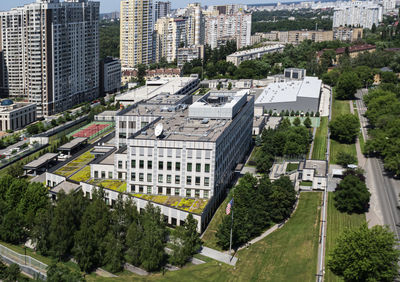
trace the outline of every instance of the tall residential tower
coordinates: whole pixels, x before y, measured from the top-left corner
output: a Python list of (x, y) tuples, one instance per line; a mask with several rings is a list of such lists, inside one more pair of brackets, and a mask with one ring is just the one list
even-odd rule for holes
[(120, 55), (122, 68), (133, 68), (140, 64), (150, 64), (153, 60), (153, 28), (154, 24), (153, 19), (153, 4), (152, 0), (121, 0), (120, 31)]
[(37, 104), (37, 116), (45, 116), (60, 112), (84, 101), (97, 98), (99, 91), (99, 3), (86, 0), (66, 0), (62, 3), (58, 0), (36, 0), (36, 2), (4, 12), (0, 12), (0, 50), (1, 55), (0, 69), (1, 91), (3, 95), (13, 97), (22, 97), (31, 102)]

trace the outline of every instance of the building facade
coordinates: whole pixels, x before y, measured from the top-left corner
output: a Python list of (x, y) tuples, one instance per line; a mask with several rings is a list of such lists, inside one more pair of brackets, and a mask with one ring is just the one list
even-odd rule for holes
[(372, 28), (373, 24), (378, 25), (382, 21), (383, 17), (383, 11), (382, 6), (378, 5), (373, 2), (363, 1), (353, 1), (351, 2), (340, 2), (339, 7), (335, 8), (334, 12), (333, 21), (333, 27), (348, 26), (355, 27)]
[(284, 48), (284, 45), (276, 44), (278, 45), (274, 45), (265, 47), (258, 48), (242, 51), (237, 52), (227, 56), (226, 61), (228, 62), (232, 62), (235, 66), (239, 66), (241, 62), (245, 61), (250, 60), (260, 59), (263, 55), (270, 53), (278, 52), (282, 52)]
[(21, 129), (30, 124), (36, 121), (36, 105), (32, 103), (15, 103), (8, 99), (1, 101), (0, 106), (0, 131), (14, 130)]
[(133, 68), (140, 64), (150, 64), (153, 60), (153, 30), (154, 26), (153, 17), (153, 0), (122, 0), (120, 10), (120, 56), (122, 68)]
[(37, 105), (37, 112), (39, 116), (45, 116), (60, 112), (84, 101), (92, 100), (98, 97), (99, 89), (99, 3), (85, 0), (67, 0), (63, 2), (56, 0), (37, 0), (36, 2), (4, 12), (0, 12), (0, 28), (1, 32), (0, 49), (2, 53), (1, 69), (2, 93), (11, 97), (25, 97), (28, 101)]
[(181, 68), (186, 62), (191, 62), (192, 60), (199, 59), (203, 59), (204, 57), (204, 45), (200, 45), (191, 47), (183, 48), (178, 48), (177, 59), (177, 66)]
[(340, 27), (339, 27), (335, 27), (337, 28), (333, 28), (333, 40), (346, 41), (351, 42), (356, 41), (362, 39), (363, 35), (363, 28)]
[(119, 59), (108, 57), (103, 60), (102, 59), (100, 70), (101, 74), (100, 75), (100, 82), (101, 92), (103, 95), (107, 93), (113, 93), (119, 90), (121, 86), (121, 78), (122, 74), (121, 69), (121, 64), (119, 60)]
[(183, 18), (176, 18), (164, 17), (158, 19), (155, 25), (156, 37), (156, 54), (155, 54), (157, 63), (161, 58), (165, 58), (169, 62), (173, 62), (177, 57), (178, 48), (186, 45), (186, 20)]
[(206, 44), (210, 45), (212, 49), (219, 47), (219, 42), (223, 42), (225, 38), (236, 40), (238, 49), (242, 48), (251, 44), (251, 20), (252, 16), (250, 13), (239, 12), (235, 13), (221, 13), (217, 16), (206, 16), (205, 40)]
[(203, 45), (205, 40), (205, 19), (203, 15), (200, 3), (193, 3), (188, 5), (185, 9), (184, 16), (186, 19), (186, 26), (187, 46)]
[(171, 14), (171, 2), (169, 1), (156, 1), (154, 5), (154, 22), (156, 22), (159, 18), (166, 17), (170, 14)]

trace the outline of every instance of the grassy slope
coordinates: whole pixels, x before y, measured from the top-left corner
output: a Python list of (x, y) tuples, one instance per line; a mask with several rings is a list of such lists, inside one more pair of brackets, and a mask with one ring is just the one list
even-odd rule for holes
[[(331, 139), (330, 158), (330, 163), (332, 164), (336, 164), (337, 162), (337, 155), (339, 151), (344, 151), (353, 154), (357, 159), (357, 156), (355, 144), (343, 144)], [(333, 99), (332, 118), (333, 119), (338, 116), (344, 114), (349, 114), (350, 112), (350, 108), (349, 101), (347, 100), (339, 100)]]
[(312, 156), (312, 159), (319, 160), (324, 160), (326, 159), (325, 155), (327, 147), (327, 142), (328, 122), (328, 117), (323, 117), (322, 116), (320, 125), (317, 130), (316, 133), (314, 140), (314, 144)]
[[(326, 254), (325, 264), (327, 261), (329, 254), (334, 248), (335, 242), (339, 235), (347, 228), (357, 227), (366, 221), (365, 214), (354, 214), (350, 215), (346, 213), (342, 213), (337, 210), (334, 206), (333, 196), (333, 192), (329, 192), (328, 197), (327, 229)], [(325, 281), (329, 281), (333, 282), (338, 281), (342, 281), (339, 277), (335, 276), (332, 272), (327, 269), (325, 277)]]

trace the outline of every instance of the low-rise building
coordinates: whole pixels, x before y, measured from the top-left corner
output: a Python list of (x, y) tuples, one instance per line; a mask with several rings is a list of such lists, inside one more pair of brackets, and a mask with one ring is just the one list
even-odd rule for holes
[(333, 40), (346, 41), (351, 42), (356, 41), (362, 39), (363, 35), (363, 28), (343, 27), (335, 27), (337, 28), (333, 28)]
[(230, 89), (228, 88), (235, 89), (247, 89), (252, 88), (253, 84), (253, 80), (251, 79), (242, 79), (238, 80), (224, 79), (216, 79), (212, 80), (204, 80), (200, 83), (202, 87), (213, 89), (218, 89), (216, 88), (220, 87), (220, 89)]
[(36, 105), (31, 103), (19, 103), (21, 102), (14, 103), (12, 100), (6, 99), (0, 102), (0, 131), (14, 130), (21, 129), (30, 124), (36, 121)]
[(242, 51), (237, 52), (227, 56), (226, 61), (228, 62), (232, 62), (235, 66), (239, 66), (241, 62), (251, 60), (259, 59), (264, 55), (269, 53), (282, 52), (284, 48), (284, 45), (278, 45), (269, 46), (258, 48)]

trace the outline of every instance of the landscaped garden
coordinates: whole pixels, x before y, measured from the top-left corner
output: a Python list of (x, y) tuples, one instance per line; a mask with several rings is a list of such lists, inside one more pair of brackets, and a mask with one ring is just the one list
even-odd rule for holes
[(87, 166), (85, 167), (71, 176), (70, 179), (75, 181), (79, 182), (83, 181), (84, 182), (88, 181), (91, 177), (90, 174), (90, 166)]
[[(330, 253), (333, 249), (335, 245), (335, 242), (341, 233), (347, 228), (355, 228), (361, 225), (366, 221), (365, 214), (349, 214), (338, 211), (334, 205), (333, 192), (329, 192), (328, 197), (327, 227), (326, 253), (325, 265), (326, 264)], [(325, 276), (324, 280), (329, 282), (344, 281), (338, 277), (326, 268)]]
[(96, 186), (101, 187), (119, 192), (123, 193), (126, 192), (127, 186), (126, 182), (125, 181), (110, 179), (91, 179), (88, 183)]
[(93, 154), (92, 155), (90, 151), (86, 152), (67, 164), (56, 171), (54, 173), (62, 176), (69, 177), (87, 165), (95, 158)]
[(299, 163), (289, 163), (286, 168), (286, 172), (296, 171), (298, 169)]

